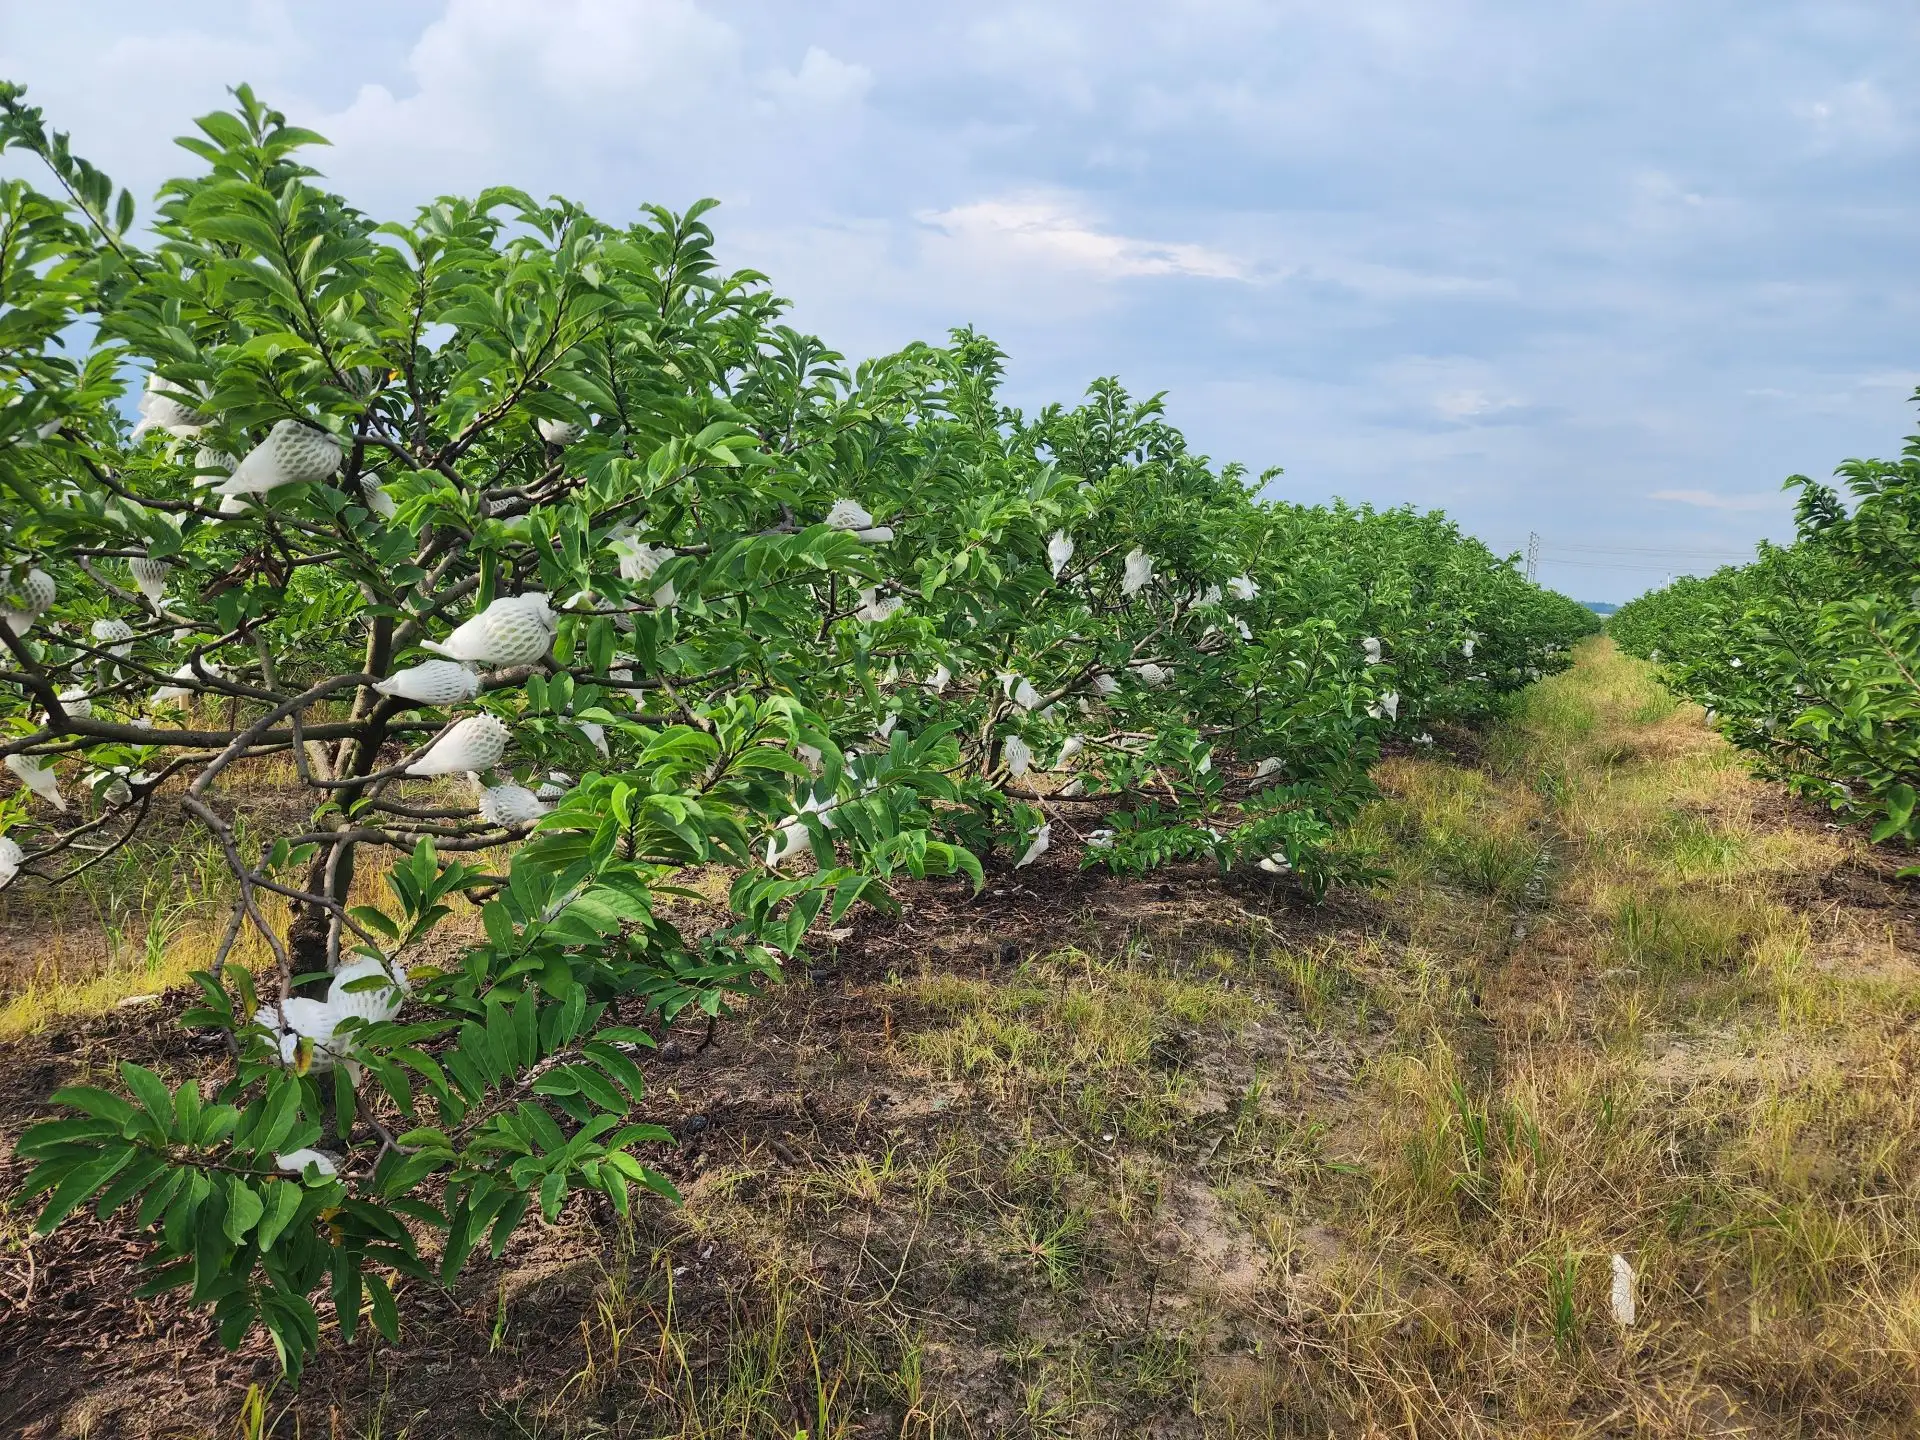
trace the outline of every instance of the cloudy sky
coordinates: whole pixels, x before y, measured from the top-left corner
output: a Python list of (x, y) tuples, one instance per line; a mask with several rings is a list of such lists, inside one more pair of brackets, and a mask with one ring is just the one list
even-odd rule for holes
[(329, 4), (0, 0), (0, 65), (88, 155), (142, 195), (191, 159), (169, 142), (241, 80), (335, 143), (316, 162), (362, 208), (396, 214), (435, 194), (503, 182), (577, 198), (611, 219), (715, 195), (725, 255), (769, 273), (804, 325), (856, 358), (972, 322), (1010, 350), (1013, 403), (1071, 399), (1094, 377), (1114, 373), (1138, 393), (1166, 390), (1173, 419), (1215, 459), (1285, 467), (1273, 494), (1442, 507), (1503, 552), (1541, 536), (1544, 579), (1582, 598), (1615, 600), (1792, 530), (1783, 477), (1899, 450), (1919, 375), (1920, 120), (1909, 83), (1920, 55), (1920, 9), (1890, 0), (1535, 0), (1067, 0), (910, 5), (859, 0), (335, 0)]

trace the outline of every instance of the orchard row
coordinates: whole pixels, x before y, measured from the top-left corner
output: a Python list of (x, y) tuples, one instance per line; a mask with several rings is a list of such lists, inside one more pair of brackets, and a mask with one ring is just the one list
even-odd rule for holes
[(1898, 461), (1849, 461), (1839, 471), (1853, 502), (1850, 510), (1836, 490), (1799, 476), (1788, 482), (1799, 489), (1797, 541), (1786, 547), (1763, 546), (1754, 563), (1676, 582), (1627, 604), (1608, 623), (1609, 632), (1627, 652), (1655, 661), (1675, 691), (1707, 707), (1710, 719), (1727, 737), (1754, 757), (1760, 770), (1849, 816), (1873, 823), (1873, 839), (1911, 846), (1916, 837), (1915, 794), (1920, 782), (1920, 436)]
[[(47, 161), (59, 193), (0, 184), (0, 497), (0, 750), (19, 785), (0, 799), (0, 880), (12, 901), (75, 874), (181, 807), (226, 853), (236, 885), (227, 943), (253, 928), (278, 960), (267, 977), (218, 962), (189, 1021), (233, 1034), (232, 1079), (212, 1097), (124, 1066), (126, 1093), (67, 1091), (74, 1114), (25, 1137), (50, 1226), (82, 1203), (133, 1207), (154, 1234), (154, 1284), (191, 1286), (233, 1340), (263, 1322), (293, 1368), (317, 1341), (320, 1288), (350, 1334), (365, 1298), (390, 1333), (394, 1274), (454, 1274), (477, 1243), (500, 1247), (531, 1204), (551, 1214), (584, 1187), (626, 1210), (632, 1185), (669, 1189), (637, 1153), (664, 1133), (628, 1120), (644, 1088), (632, 1057), (681, 1012), (716, 1014), (861, 901), (885, 906), (888, 879), (1067, 861), (1133, 872), (1183, 859), (1257, 868), (1318, 893), (1339, 871), (1334, 831), (1365, 799), (1382, 742), (1488, 716), (1594, 623), (1435, 514), (1262, 501), (1266, 481), (1192, 453), (1159, 406), (1100, 381), (1081, 404), (1022, 414), (1001, 400), (1002, 354), (973, 332), (854, 364), (788, 326), (763, 276), (720, 268), (702, 206), (618, 225), (504, 188), (380, 225), (318, 186), (299, 156), (314, 140), (245, 92), (185, 142), (204, 168), (166, 185), (140, 238), (131, 204), (7, 89), (5, 139)], [(217, 794), (219, 776), (277, 755), (312, 798), (309, 818), (249, 849)], [(688, 935), (654, 912), (654, 896), (697, 866), (732, 874), (728, 921)], [(416, 958), (456, 902), (478, 905), (486, 939), (438, 970)], [(383, 905), (349, 903), (357, 861), (372, 848), (399, 852)]]

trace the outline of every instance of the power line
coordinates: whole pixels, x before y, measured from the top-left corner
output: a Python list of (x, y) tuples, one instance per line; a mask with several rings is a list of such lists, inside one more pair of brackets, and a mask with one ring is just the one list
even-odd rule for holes
[(1576, 543), (1546, 544), (1536, 532), (1529, 532), (1525, 572), (1529, 579), (1536, 579), (1542, 566), (1600, 570), (1664, 576), (1669, 580), (1728, 565), (1752, 563), (1755, 553), (1638, 546), (1604, 546)]
[(1614, 561), (1591, 559), (1570, 559), (1548, 556), (1543, 563), (1581, 568), (1626, 569), (1671, 571), (1683, 568), (1681, 564), (1662, 564), (1643, 561)]
[(1752, 558), (1753, 551), (1736, 552), (1700, 549), (1684, 549), (1649, 547), (1597, 546), (1568, 543), (1553, 545), (1552, 549), (1599, 555), (1615, 554), (1742, 560)]
[(1666, 565), (1647, 565), (1624, 562), (1584, 561), (1547, 557), (1543, 563), (1550, 566), (1599, 569), (1611, 571), (1624, 571), (1672, 575), (1688, 573), (1688, 569), (1684, 564)]

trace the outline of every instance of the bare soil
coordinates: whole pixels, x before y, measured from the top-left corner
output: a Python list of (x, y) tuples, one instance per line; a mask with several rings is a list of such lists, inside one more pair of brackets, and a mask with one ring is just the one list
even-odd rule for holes
[[(1193, 867), (1129, 881), (1083, 872), (1065, 845), (1043, 867), (995, 875), (977, 898), (960, 882), (907, 883), (895, 918), (864, 911), (800, 973), (750, 1003), (753, 1042), (743, 1041), (741, 1019), (683, 1026), (646, 1065), (654, 1117), (674, 1130), (680, 1149), (649, 1157), (687, 1196), (685, 1211), (658, 1204), (625, 1236), (598, 1197), (575, 1196), (556, 1225), (527, 1220), (499, 1262), (476, 1261), (449, 1294), (407, 1286), (402, 1343), (331, 1343), (312, 1365), (275, 1434), (337, 1434), (344, 1418), (385, 1411), (413, 1437), (521, 1433), (507, 1417), (556, 1394), (583, 1365), (582, 1318), (605, 1274), (642, 1256), (672, 1256), (675, 1327), (724, 1366), (729, 1322), (765, 1303), (757, 1258), (699, 1233), (707, 1181), (725, 1176), (730, 1202), (744, 1202), (821, 1168), (926, 1152), (935, 1122), (992, 1136), (1003, 1126), (994, 1105), (912, 1061), (910, 1036), (933, 1022), (889, 977), (939, 975), (994, 981), (1061, 950), (1150, 952), (1155, 968), (1177, 972), (1211, 950), (1244, 951), (1253, 935), (1308, 949), (1390, 929), (1380, 902), (1354, 891), (1308, 907), (1290, 883)], [(1203, 1180), (1226, 1104), (1261, 1064), (1300, 1048), (1327, 1107), (1343, 1100), (1358, 1060), (1355, 1036), (1293, 1034), (1283, 1023), (1254, 1028), (1231, 1054), (1168, 1025), (1163, 1063), (1194, 1075), (1207, 1108), (1165, 1150), (1192, 1167), (1141, 1233), (1154, 1270), (1101, 1285), (1106, 1313), (1091, 1317), (1000, 1256), (954, 1257), (981, 1247), (963, 1234), (904, 1228), (881, 1210), (827, 1216), (802, 1262), (832, 1315), (885, 1303), (920, 1325), (948, 1396), (969, 1395), (970, 1434), (1009, 1433), (1019, 1378), (1001, 1357), (998, 1331), (1012, 1314), (1032, 1333), (1099, 1321), (1123, 1343), (1130, 1326), (1206, 1311), (1226, 1331), (1255, 1304), (1261, 1262)], [(0, 1255), (0, 1433), (34, 1438), (73, 1435), (184, 1436), (220, 1433), (249, 1382), (271, 1383), (278, 1368), (263, 1337), (227, 1353), (204, 1316), (176, 1295), (134, 1299), (143, 1241), (127, 1224), (82, 1217)], [(225, 1058), (216, 1036), (187, 1034), (174, 1022), (192, 999), (179, 991), (159, 1001), (23, 1040), (0, 1057), (0, 1138), (51, 1113), (47, 1098), (62, 1084), (102, 1080), (123, 1059), (212, 1083)], [(876, 1413), (858, 1433), (897, 1434), (899, 1417)], [(25, 1166), (0, 1161), (0, 1192), (17, 1190)], [(1120, 1160), (1060, 1124), (1104, 1166)]]

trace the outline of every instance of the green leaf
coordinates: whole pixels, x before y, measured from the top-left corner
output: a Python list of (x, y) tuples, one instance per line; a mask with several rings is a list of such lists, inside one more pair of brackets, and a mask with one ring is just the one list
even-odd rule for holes
[(635, 1062), (609, 1045), (590, 1042), (584, 1047), (584, 1053), (620, 1084), (634, 1101), (640, 1100), (646, 1092), (644, 1075)]
[(356, 1091), (347, 1067), (343, 1063), (333, 1071), (334, 1080), (335, 1126), (339, 1133), (346, 1134), (351, 1132), (356, 1113)]
[(98, 1158), (78, 1164), (58, 1183), (35, 1224), (35, 1234), (48, 1234), (71, 1212), (103, 1189), (116, 1173), (131, 1162), (140, 1151), (132, 1144), (122, 1144), (103, 1152)]
[(585, 1065), (571, 1067), (578, 1085), (579, 1091), (602, 1109), (615, 1114), (624, 1115), (630, 1107), (630, 1103), (612, 1083), (595, 1070)]
[(396, 924), (378, 908), (370, 906), (356, 906), (349, 909), (349, 914), (364, 927), (380, 934), (390, 941), (398, 942), (402, 934), (400, 927)]
[(174, 1134), (190, 1141), (196, 1141), (200, 1129), (201, 1115), (201, 1099), (198, 1083), (189, 1079), (174, 1092), (173, 1105)]
[(497, 1261), (503, 1253), (507, 1244), (530, 1203), (530, 1197), (524, 1193), (514, 1193), (506, 1201), (493, 1221), (489, 1237), (490, 1256)]
[(342, 1340), (352, 1345), (357, 1331), (362, 1300), (362, 1277), (359, 1262), (351, 1253), (343, 1249), (334, 1249), (332, 1259), (332, 1297)]
[(504, 953), (512, 953), (517, 945), (518, 937), (505, 905), (496, 899), (487, 903), (480, 909), (483, 926), (489, 942)]
[(123, 1128), (133, 1120), (137, 1111), (122, 1098), (94, 1087), (81, 1085), (64, 1087), (55, 1092), (51, 1099), (54, 1104), (76, 1108)]
[(293, 1180), (276, 1180), (265, 1185), (263, 1212), (255, 1227), (255, 1242), (263, 1253), (272, 1250), (276, 1242), (299, 1211), (304, 1195), (303, 1185)]
[(264, 1215), (264, 1204), (260, 1196), (244, 1178), (237, 1176), (226, 1176), (227, 1203), (224, 1230), (228, 1241), (238, 1244)]
[(134, 1158), (112, 1183), (101, 1192), (95, 1213), (104, 1220), (169, 1169), (169, 1161), (165, 1155), (151, 1153), (143, 1153)]
[(381, 1335), (391, 1343), (397, 1343), (399, 1339), (399, 1316), (393, 1295), (384, 1279), (378, 1275), (369, 1273), (364, 1276), (364, 1282), (371, 1301), (371, 1317), (375, 1327)]
[(568, 1190), (568, 1175), (564, 1167), (549, 1171), (543, 1178), (540, 1187), (540, 1200), (542, 1212), (549, 1224), (557, 1220)]
[(298, 1119), (303, 1090), (300, 1081), (282, 1071), (270, 1078), (262, 1117), (256, 1129), (246, 1137), (251, 1152), (257, 1155), (270, 1154), (281, 1148)]
[(174, 1113), (172, 1098), (165, 1085), (155, 1073), (139, 1065), (124, 1061), (118, 1066), (123, 1079), (153, 1122), (155, 1134), (162, 1139), (174, 1139), (173, 1125)]

